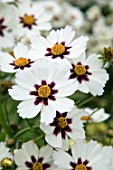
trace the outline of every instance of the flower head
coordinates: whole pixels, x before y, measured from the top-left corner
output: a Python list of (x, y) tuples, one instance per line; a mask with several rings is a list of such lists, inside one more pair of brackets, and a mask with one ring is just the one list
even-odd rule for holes
[(54, 58), (52, 59), (59, 58), (63, 59), (66, 58), (74, 58), (78, 57), (85, 51), (86, 47), (86, 46), (88, 39), (87, 37), (82, 36), (76, 39), (74, 39), (75, 33), (75, 31), (73, 31), (71, 26), (67, 26), (63, 29), (52, 30), (48, 36), (46, 37), (48, 38), (41, 37), (41, 36), (33, 38), (31, 41), (32, 42), (31, 46), (32, 48), (29, 54), (30, 55), (37, 55), (37, 57), (44, 57), (44, 56), (48, 58)]
[(11, 168), (11, 167), (13, 164), (13, 157), (11, 153), (10, 154), (9, 150), (5, 145), (5, 143), (1, 142), (0, 143), (0, 169), (7, 168)]
[(31, 36), (40, 34), (40, 31), (45, 30), (50, 30), (51, 28), (51, 24), (49, 22), (51, 18), (51, 15), (47, 13), (45, 13), (45, 11), (43, 7), (38, 6), (38, 4), (37, 3), (27, 2), (22, 2), (24, 3), (20, 3), (20, 4), (16, 12), (17, 12), (17, 23), (16, 28), (14, 32), (14, 34), (18, 36), (20, 38), (25, 36), (26, 37), (30, 38)]
[(15, 45), (14, 52), (14, 56), (11, 55), (5, 52), (0, 52), (0, 66), (2, 71), (11, 73), (16, 72), (19, 70), (24, 70), (30, 68), (31, 68), (32, 64), (33, 64), (35, 59), (31, 58), (27, 56), (28, 50), (27, 46), (23, 45), (22, 43), (18, 43), (16, 47)]
[(48, 125), (42, 124), (40, 126), (41, 128), (45, 133), (46, 134), (45, 139), (47, 142), (49, 144), (54, 147), (58, 147), (64, 149), (64, 150), (68, 150), (69, 148), (69, 141), (68, 137), (74, 140), (74, 141), (78, 139), (84, 139), (85, 137), (85, 131), (84, 131), (82, 122), (79, 117), (79, 114), (81, 114), (81, 110), (75, 107), (72, 111), (68, 113), (68, 112), (59, 113), (58, 110), (56, 113), (56, 117), (55, 117), (53, 122)]
[(104, 91), (103, 89), (107, 80), (109, 79), (109, 77), (105, 69), (101, 67), (103, 66), (103, 64), (101, 60), (98, 58), (99, 56), (95, 54), (93, 54), (88, 57), (87, 58), (84, 52), (79, 58), (75, 59), (71, 59), (70, 61), (72, 65), (72, 69), (70, 71), (70, 79), (74, 79), (76, 84), (78, 81), (79, 87), (78, 85), (78, 90), (82, 91), (82, 92), (86, 93), (90, 92), (93, 96), (100, 95), (102, 95)]
[(69, 68), (68, 64), (64, 62), (60, 64), (55, 60), (42, 59), (38, 59), (34, 65), (33, 64), (32, 70), (26, 70), (25, 72), (21, 71), (16, 74), (16, 81), (17, 85), (13, 86), (9, 91), (10, 96), (11, 95), (13, 99), (18, 100), (22, 100), (22, 102), (18, 105), (18, 109), (19, 115), (23, 118), (31, 118), (35, 117), (41, 110), (41, 122), (47, 124), (52, 122), (54, 117), (56, 116), (56, 110), (60, 112), (70, 111), (73, 107), (74, 102), (70, 99), (69, 99), (65, 97), (72, 95), (75, 90), (75, 85), (73, 80), (69, 80), (68, 78), (69, 74)]
[(75, 141), (77, 142), (72, 146), (72, 155), (70, 155), (67, 153), (61, 150), (55, 151), (53, 155), (55, 165), (57, 166), (56, 170), (60, 169), (61, 170), (65, 170), (63, 169), (70, 170), (100, 170), (100, 167), (104, 167), (104, 169), (108, 170), (112, 170), (111, 164), (111, 160), (109, 158), (105, 158), (105, 157), (102, 152), (102, 148), (103, 149), (101, 145), (97, 144), (97, 142), (93, 141), (88, 142), (90, 143), (84, 143), (84, 141), (80, 140), (79, 141)]
[(48, 169), (52, 168), (52, 156), (53, 150), (49, 145), (43, 146), (39, 151), (39, 149), (36, 144), (32, 141), (28, 141), (30, 142), (27, 142), (22, 145), (22, 149), (16, 149), (14, 152), (14, 158), (15, 162), (18, 167), (18, 169), (23, 169), (21, 168), (28, 170), (32, 169), (33, 170), (50, 170)]

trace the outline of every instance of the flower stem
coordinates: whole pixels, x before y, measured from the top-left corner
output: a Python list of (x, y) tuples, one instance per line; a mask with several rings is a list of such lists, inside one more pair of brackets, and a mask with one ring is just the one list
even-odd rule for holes
[[(21, 136), (28, 131), (31, 130), (31, 127), (27, 127), (27, 128), (21, 130), (15, 134), (14, 139), (16, 139)], [(40, 126), (32, 126), (33, 129), (36, 129)]]
[(6, 119), (5, 121), (5, 117), (3, 111), (2, 105), (0, 103), (0, 122), (1, 126), (5, 129), (5, 131), (9, 137), (12, 137), (12, 135), (9, 125), (8, 126)]
[(35, 142), (43, 138), (44, 136), (44, 134), (41, 134), (40, 136), (34, 139), (34, 143)]
[(79, 108), (80, 108), (87, 103), (94, 99), (96, 96), (93, 96), (91, 97), (77, 105)]

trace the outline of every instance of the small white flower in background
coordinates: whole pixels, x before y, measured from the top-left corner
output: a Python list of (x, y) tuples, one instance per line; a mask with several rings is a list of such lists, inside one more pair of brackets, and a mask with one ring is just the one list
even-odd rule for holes
[(89, 20), (93, 21), (97, 20), (102, 17), (101, 15), (101, 11), (99, 7), (96, 5), (95, 5), (91, 7), (87, 10), (86, 14)]
[(23, 45), (25, 44), (19, 43), (15, 46), (14, 51), (14, 56), (13, 56), (8, 53), (4, 52), (0, 52), (0, 67), (1, 71), (12, 73), (16, 72), (20, 70), (25, 70), (31, 68), (31, 67), (35, 60), (35, 58), (31, 57), (33, 58), (31, 58), (27, 56), (28, 50), (27, 46)]
[(32, 36), (41, 34), (40, 33), (40, 31), (47, 31), (51, 29), (51, 25), (49, 21), (50, 21), (51, 17), (51, 15), (45, 12), (44, 7), (40, 8), (37, 3), (31, 3), (28, 1), (29, 2), (24, 2), (19, 5), (16, 12), (17, 12), (16, 18), (17, 20), (17, 24), (13, 33), (15, 33), (13, 34), (19, 37), (17, 38), (21, 38), (26, 37), (30, 38)]
[(82, 12), (79, 8), (70, 6), (69, 5), (67, 2), (64, 7), (65, 11), (66, 11), (64, 15), (66, 22), (67, 23), (73, 26), (74, 28), (79, 29), (80, 29), (80, 26), (81, 28), (84, 24), (85, 20), (84, 21), (84, 16)]
[(102, 122), (106, 120), (110, 117), (110, 114), (106, 113), (105, 112), (104, 108), (99, 109), (95, 108), (95, 109), (86, 108), (84, 109), (85, 113), (84, 111), (83, 114), (81, 116), (81, 120), (86, 121), (93, 122), (97, 123)]
[(15, 149), (14, 152), (14, 159), (17, 166), (17, 170), (28, 170), (32, 169), (33, 170), (52, 170), (53, 167), (52, 162), (53, 161), (52, 157), (53, 151), (52, 147), (48, 146), (50, 145), (43, 146), (40, 150), (37, 146), (33, 141), (29, 141), (27, 142), (22, 145), (22, 149)]
[(75, 142), (78, 139), (84, 139), (85, 137), (85, 131), (84, 131), (82, 122), (79, 117), (79, 114), (81, 114), (81, 110), (75, 107), (72, 111), (68, 113), (68, 112), (59, 113), (57, 110), (56, 115), (56, 117), (55, 117), (53, 122), (50, 124), (49, 125), (41, 124), (40, 127), (45, 133), (46, 134), (45, 139), (47, 143), (54, 147), (58, 147), (64, 149), (64, 150), (68, 150), (69, 148), (69, 141), (68, 137), (74, 140)]
[(8, 148), (6, 147), (5, 143), (1, 142), (0, 143), (0, 169), (6, 168), (10, 168), (13, 164), (13, 157), (12, 153), (10, 153)]
[(14, 17), (15, 14), (14, 13), (15, 11), (13, 7), (0, 3), (0, 49), (4, 48), (7, 49), (5, 48), (10, 48), (14, 46), (14, 37), (12, 33), (12, 30), (14, 30), (16, 22), (15, 18)]
[(60, 59), (67, 58), (65, 59), (72, 58), (76, 58), (78, 57), (85, 51), (87, 42), (88, 41), (88, 37), (80, 36), (79, 38), (75, 39), (74, 40), (75, 32), (71, 26), (67, 26), (63, 29), (52, 30), (47, 37), (48, 38), (45, 38), (41, 36), (34, 37), (31, 41), (31, 50), (29, 53), (30, 56), (34, 56), (34, 55), (40, 58), (40, 57), (53, 58), (53, 59), (58, 58), (62, 58)]
[(104, 90), (105, 89), (103, 89), (106, 83), (109, 78), (109, 76), (104, 68), (102, 68), (103, 64), (103, 62), (99, 59), (99, 55), (93, 54), (88, 57), (87, 58), (85, 53), (84, 53), (78, 58), (74, 59), (70, 59), (70, 61), (72, 65), (72, 69), (70, 71), (70, 79), (74, 79), (75, 80), (75, 84), (79, 83), (78, 90), (83, 92), (85, 93), (89, 93), (89, 92), (94, 96), (99, 95), (99, 96), (103, 94)]
[(100, 169), (108, 170), (112, 170), (111, 164), (111, 160), (110, 159), (105, 157), (102, 153), (102, 149), (103, 149), (101, 145), (97, 144), (97, 142), (93, 141), (88, 142), (90, 143), (83, 143), (85, 142), (81, 140), (77, 140), (75, 144), (73, 144), (72, 149), (72, 156), (67, 153), (64, 151), (59, 149), (58, 151), (54, 151), (53, 157), (54, 159), (54, 164), (58, 167), (54, 169), (57, 170), (65, 170), (63, 169), (70, 170), (102, 170)]
[(104, 145), (103, 150), (102, 152), (105, 157), (106, 158), (107, 158), (111, 159), (112, 165), (112, 169), (113, 167), (113, 147), (111, 146), (105, 146)]
[(16, 80), (17, 85), (13, 86), (9, 91), (9, 93), (13, 99), (18, 100), (22, 100), (22, 101), (18, 106), (18, 111), (19, 115), (23, 118), (31, 118), (35, 117), (41, 110), (41, 123), (43, 123), (47, 124), (51, 123), (56, 115), (56, 110), (60, 112), (71, 111), (74, 105), (74, 101), (70, 99), (66, 98), (66, 97), (71, 95), (74, 93), (75, 89), (75, 85), (73, 80), (68, 80), (69, 74), (69, 67), (67, 63), (63, 62), (60, 64), (55, 60), (43, 58), (42, 59), (38, 59), (34, 65), (32, 66), (32, 70), (20, 71), (16, 74)]

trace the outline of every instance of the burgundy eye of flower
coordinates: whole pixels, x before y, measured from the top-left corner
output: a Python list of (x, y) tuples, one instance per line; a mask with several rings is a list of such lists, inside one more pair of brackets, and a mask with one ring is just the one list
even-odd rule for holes
[(1, 18), (0, 21), (0, 36), (2, 36), (3, 38), (4, 34), (3, 30), (7, 28), (7, 26), (3, 25), (4, 21), (4, 18)]
[(36, 24), (36, 20), (34, 16), (35, 15), (30, 15), (26, 14), (22, 17), (20, 17), (20, 23), (24, 24), (23, 25), (23, 27), (29, 27), (27, 28), (32, 29), (33, 24), (34, 25), (38, 25)]

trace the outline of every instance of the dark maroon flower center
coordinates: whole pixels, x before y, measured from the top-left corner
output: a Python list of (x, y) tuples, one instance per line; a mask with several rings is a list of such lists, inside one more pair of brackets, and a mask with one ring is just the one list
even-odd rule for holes
[(33, 61), (32, 61), (29, 59), (22, 57), (18, 58), (17, 59), (13, 61), (14, 62), (9, 64), (15, 67), (13, 68), (15, 69), (19, 69), (24, 70), (25, 66), (26, 67), (28, 68), (32, 66), (30, 65), (35, 62)]
[(56, 137), (60, 132), (61, 134), (63, 139), (65, 139), (66, 135), (66, 132), (71, 132), (72, 130), (69, 125), (70, 124), (72, 123), (72, 119), (68, 118), (66, 118), (67, 114), (67, 112), (62, 113), (62, 114), (57, 111), (56, 114), (56, 118), (55, 116), (54, 120), (50, 125), (50, 126), (54, 126), (55, 127), (53, 133)]
[(45, 55), (46, 57), (50, 56), (54, 59), (58, 57), (60, 57), (62, 59), (67, 55), (69, 55), (70, 51), (68, 50), (72, 47), (69, 47), (65, 46), (65, 42), (61, 42), (63, 43), (57, 43), (55, 44), (50, 48), (45, 49), (47, 50), (47, 53)]
[(52, 166), (48, 163), (43, 163), (44, 159), (45, 158), (41, 157), (37, 159), (36, 160), (35, 156), (32, 155), (31, 158), (31, 162), (27, 161), (26, 160), (25, 164), (29, 169), (30, 170), (46, 170), (46, 169), (51, 167)]
[(4, 25), (4, 20), (5, 22), (4, 18), (1, 18), (0, 21), (0, 36), (2, 36), (3, 38), (4, 34), (4, 29), (8, 28), (6, 27), (8, 26)]
[(71, 74), (70, 72), (70, 77), (68, 78), (73, 79), (78, 78), (76, 79), (80, 82), (78, 83), (82, 83), (82, 81), (89, 81), (89, 75), (92, 75), (92, 73), (88, 71), (89, 67), (88, 65), (84, 66), (80, 63), (82, 62), (78, 62), (76, 65), (72, 64), (72, 69), (70, 70)]
[(34, 15), (25, 14), (23, 17), (20, 17), (20, 23), (22, 23), (24, 28), (25, 27), (26, 27), (31, 30), (33, 26), (34, 25), (38, 25), (36, 24), (36, 20), (34, 16)]
[(35, 84), (34, 86), (35, 90), (30, 92), (30, 96), (31, 95), (37, 96), (36, 97), (34, 104), (37, 105), (42, 102), (43, 102), (44, 105), (48, 105), (48, 99), (55, 101), (56, 99), (54, 95), (59, 92), (58, 91), (57, 89), (54, 89), (55, 85), (55, 83), (53, 82), (49, 84), (46, 84), (48, 83), (44, 80), (42, 80), (41, 85)]
[(92, 167), (90, 166), (88, 166), (89, 161), (87, 160), (86, 160), (83, 162), (81, 158), (78, 158), (78, 159), (77, 163), (73, 162), (70, 162), (70, 166), (73, 168), (70, 170), (92, 170)]

